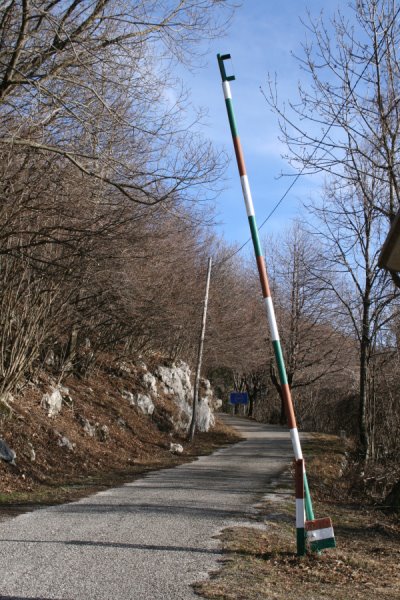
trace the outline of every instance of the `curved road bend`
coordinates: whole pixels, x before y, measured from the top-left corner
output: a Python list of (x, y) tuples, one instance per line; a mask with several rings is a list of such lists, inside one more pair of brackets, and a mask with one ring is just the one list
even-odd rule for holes
[(214, 537), (220, 529), (243, 519), (251, 513), (253, 504), (266, 492), (266, 484), (283, 470), (293, 455), (288, 430), (256, 423), (242, 419), (224, 416), (226, 422), (235, 426), (247, 439), (189, 464), (148, 474), (144, 478), (118, 488), (107, 490), (77, 502), (35, 511), (0, 523), (0, 599), (70, 600), (198, 600), (190, 585), (214, 569), (221, 555)]

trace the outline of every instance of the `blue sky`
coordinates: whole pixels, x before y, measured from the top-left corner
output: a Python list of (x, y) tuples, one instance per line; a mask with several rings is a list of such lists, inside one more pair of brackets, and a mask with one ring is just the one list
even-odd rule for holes
[[(332, 0), (283, 0), (279, 2), (264, 0), (244, 0), (242, 6), (238, 8), (225, 38), (212, 42), (204, 60), (204, 67), (192, 73), (185, 71), (181, 73), (185, 84), (191, 92), (193, 104), (206, 108), (208, 114), (201, 127), (202, 132), (219, 146), (224, 148), (231, 158), (225, 189), (215, 203), (219, 223), (217, 230), (229, 242), (241, 244), (250, 237), (225, 108), (216, 56), (218, 52), (231, 54), (232, 62), (227, 64), (227, 69), (231, 69), (236, 78), (231, 84), (233, 103), (252, 191), (258, 225), (262, 222), (289, 186), (291, 179), (287, 177), (279, 178), (281, 171), (294, 172), (281, 157), (283, 147), (279, 141), (277, 119), (268, 106), (260, 91), (260, 86), (267, 90), (267, 74), (277, 74), (280, 99), (296, 99), (297, 84), (301, 75), (296, 61), (290, 53), (301, 54), (301, 44), (305, 38), (305, 29), (299, 20), (307, 18), (307, 7), (317, 18), (322, 10), (327, 19), (337, 8), (346, 9), (347, 2)], [(319, 193), (323, 182), (322, 177), (301, 177), (273, 216), (261, 230), (262, 236), (271, 233), (276, 235), (296, 217), (308, 218), (301, 204)]]

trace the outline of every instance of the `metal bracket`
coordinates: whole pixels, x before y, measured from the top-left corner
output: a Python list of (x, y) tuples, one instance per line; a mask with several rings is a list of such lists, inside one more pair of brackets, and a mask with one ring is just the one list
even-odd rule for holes
[(222, 81), (231, 81), (235, 80), (235, 76), (233, 75), (227, 76), (226, 73), (224, 62), (226, 60), (231, 59), (231, 55), (230, 54), (226, 54), (222, 55), (217, 53), (217, 57), (221, 75)]

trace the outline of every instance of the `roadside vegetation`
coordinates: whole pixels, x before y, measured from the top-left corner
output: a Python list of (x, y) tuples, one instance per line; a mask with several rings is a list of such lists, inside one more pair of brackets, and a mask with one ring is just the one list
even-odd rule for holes
[(400, 559), (400, 524), (396, 515), (375, 503), (360, 487), (354, 485), (352, 465), (349, 461), (352, 449), (333, 436), (313, 434), (305, 446), (308, 473), (313, 494), (314, 508), (317, 517), (331, 516), (338, 548), (300, 557), (296, 557), (295, 511), (293, 489), (293, 475), (289, 469), (278, 485), (269, 488), (264, 499), (259, 505), (255, 524), (222, 530), (220, 539), (224, 554), (219, 571), (210, 575), (210, 579), (196, 585), (196, 592), (211, 600), (263, 600), (287, 598), (293, 600), (335, 598), (339, 600), (360, 599), (372, 600), (378, 595), (386, 600), (395, 600), (400, 594), (400, 576), (398, 567)]

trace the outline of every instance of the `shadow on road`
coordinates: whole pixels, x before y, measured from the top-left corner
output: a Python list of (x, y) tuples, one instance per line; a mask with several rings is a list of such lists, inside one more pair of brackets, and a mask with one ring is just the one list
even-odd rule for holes
[[(202, 518), (206, 519), (213, 518), (242, 518), (245, 510), (241, 508), (232, 508), (228, 507), (222, 508), (212, 508), (204, 506), (186, 506), (159, 504), (132, 504), (126, 503), (114, 504), (91, 504), (87, 503), (66, 505), (59, 512), (63, 514), (106, 514), (125, 513), (152, 514), (170, 516), (177, 515), (180, 517), (196, 518), (197, 519)], [(194, 498), (193, 502), (197, 501)]]
[[(216, 549), (189, 547), (175, 546), (136, 544), (83, 540), (71, 540), (67, 541), (61, 540), (15, 540), (10, 539), (1, 541), (11, 543), (45, 544), (56, 545), (107, 548), (114, 548), (128, 550), (157, 551), (164, 552), (192, 552), (198, 554), (204, 554), (220, 556), (224, 554), (224, 550)], [(14, 598), (0, 595), (0, 600), (14, 600)], [(51, 600), (39, 598), (34, 600)], [(33, 599), (28, 598), (24, 600), (33, 600)]]

